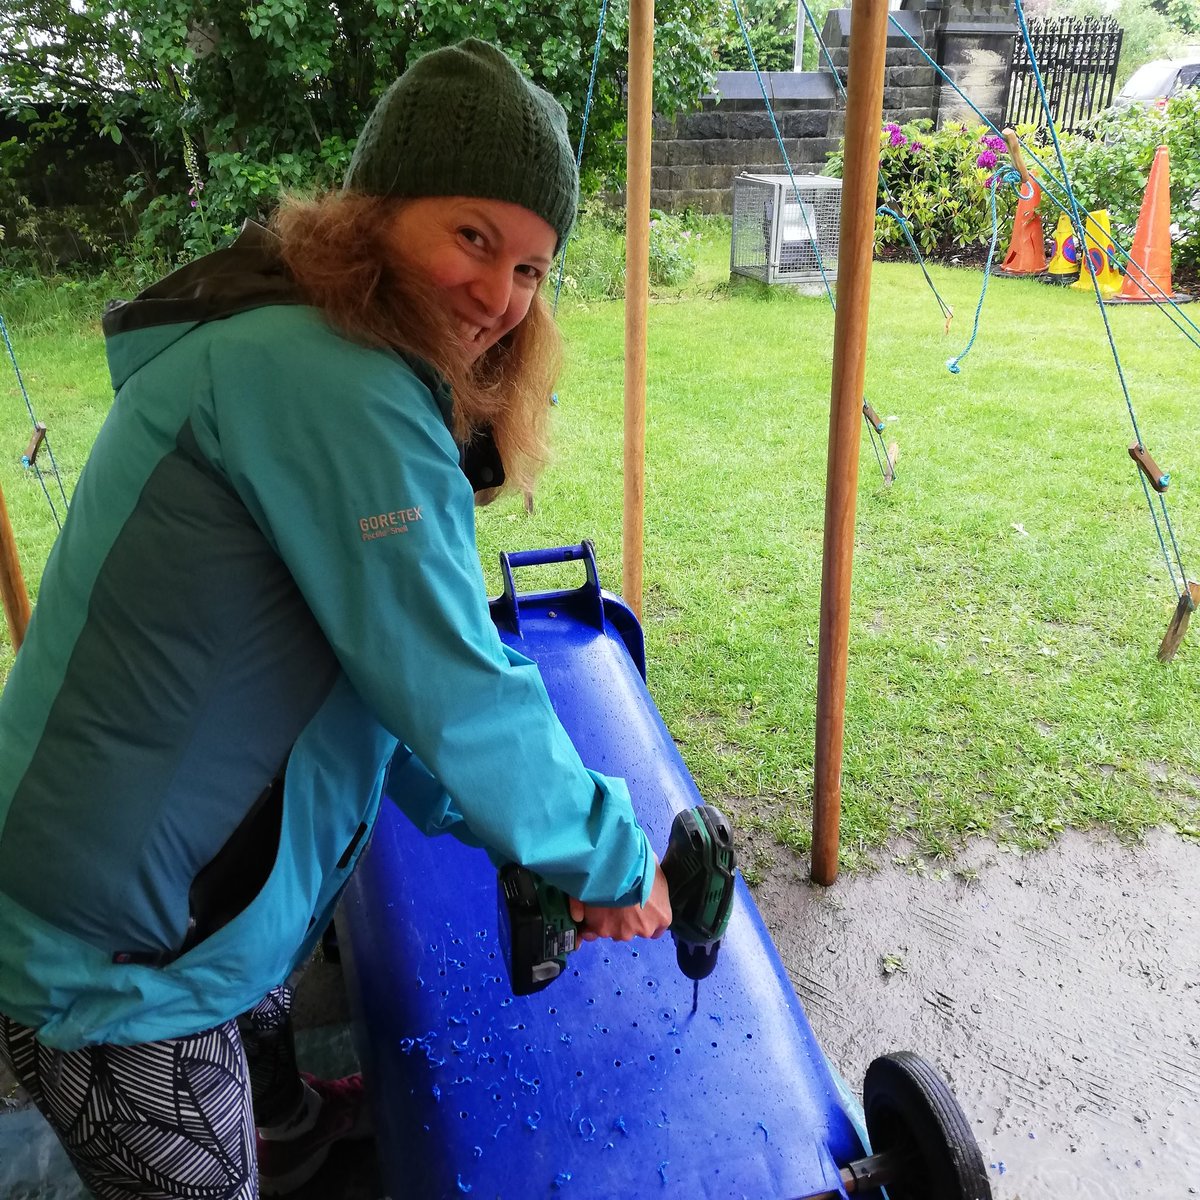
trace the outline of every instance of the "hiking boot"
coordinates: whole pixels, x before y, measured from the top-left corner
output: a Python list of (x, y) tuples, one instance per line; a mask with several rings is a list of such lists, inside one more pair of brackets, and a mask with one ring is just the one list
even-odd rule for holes
[(305, 1073), (304, 1081), (321, 1098), (321, 1106), (309, 1128), (293, 1137), (256, 1138), (261, 1194), (265, 1196), (287, 1195), (299, 1189), (316, 1175), (337, 1143), (369, 1137), (373, 1132), (361, 1074), (352, 1075), (336, 1081), (319, 1080)]

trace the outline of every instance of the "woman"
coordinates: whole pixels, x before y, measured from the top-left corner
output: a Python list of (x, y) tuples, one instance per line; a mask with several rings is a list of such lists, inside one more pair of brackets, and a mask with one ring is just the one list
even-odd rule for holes
[(88, 1186), (105, 1200), (169, 1196), (245, 1200), (262, 1192), (281, 1195), (310, 1179), (335, 1141), (366, 1131), (361, 1082), (303, 1079), (294, 1066), (285, 980), (308, 957), (372, 828), (389, 768), (388, 794), (427, 833), (449, 831), (504, 861), (521, 861), (567, 891), (587, 937), (658, 936), (671, 922), (665, 882), (621, 782), (586, 771), (552, 711), (535, 666), (501, 644), (490, 621), (474, 539), (473, 490), (528, 483), (538, 464), (557, 343), (538, 290), (576, 213), (578, 182), (561, 108), (495, 49), (474, 40), (423, 57), (385, 94), (364, 129), (341, 194), (283, 206), (273, 232), (249, 226), (233, 246), (190, 265), (105, 314), (115, 401), (75, 492), (69, 519), (47, 565), (34, 617), (0, 707), (0, 1053), (55, 1128)]

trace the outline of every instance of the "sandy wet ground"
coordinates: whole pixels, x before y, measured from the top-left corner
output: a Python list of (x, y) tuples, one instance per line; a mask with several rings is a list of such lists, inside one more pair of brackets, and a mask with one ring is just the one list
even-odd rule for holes
[[(856, 1092), (871, 1058), (894, 1049), (913, 1049), (932, 1061), (951, 1082), (977, 1133), (997, 1200), (1178, 1200), (1200, 1190), (1200, 845), (1158, 830), (1137, 848), (1100, 836), (1069, 833), (1048, 851), (1018, 856), (978, 841), (950, 867), (920, 862), (903, 847), (892, 847), (888, 864), (821, 889), (807, 882), (806, 865), (781, 849), (755, 897), (824, 1050)], [(336, 1075), (354, 1065), (339, 970), (316, 962), (297, 993), (301, 1052), (308, 1067)], [(41, 1146), (32, 1113), (0, 1116), (0, 1164), (15, 1146), (46, 1175), (44, 1184), (3, 1191), (4, 1200), (74, 1200), (82, 1194), (64, 1175), (52, 1147)], [(299, 1200), (378, 1200), (381, 1191), (370, 1146), (342, 1150)]]
[(808, 884), (803, 864), (777, 851), (777, 865), (755, 895), (822, 1047), (857, 1092), (870, 1059), (893, 1049), (913, 1049), (932, 1061), (949, 1078), (977, 1133), (997, 1200), (1137, 1200), (1200, 1194), (1200, 845), (1158, 830), (1136, 849), (1099, 836), (1069, 833), (1050, 850), (1025, 856), (999, 852), (991, 843), (976, 843), (944, 871), (892, 849), (897, 860), (876, 872), (843, 877), (828, 891)]

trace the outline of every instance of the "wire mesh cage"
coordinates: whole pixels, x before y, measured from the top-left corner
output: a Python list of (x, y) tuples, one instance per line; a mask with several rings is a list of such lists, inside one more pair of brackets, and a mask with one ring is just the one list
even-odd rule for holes
[(733, 179), (733, 224), (730, 273), (744, 275), (769, 284), (787, 284), (822, 293), (827, 280), (831, 286), (836, 279), (840, 221), (841, 179), (815, 175), (777, 176), (742, 173)]

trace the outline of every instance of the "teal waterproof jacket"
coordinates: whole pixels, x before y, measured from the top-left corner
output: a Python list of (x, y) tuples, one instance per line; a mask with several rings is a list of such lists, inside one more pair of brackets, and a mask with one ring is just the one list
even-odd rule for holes
[(181, 1037), (242, 1013), (306, 959), (370, 834), (390, 767), (387, 793), (424, 832), (450, 832), (503, 860), (523, 862), (571, 894), (593, 903), (646, 903), (655, 861), (623, 783), (587, 771), (554, 714), (535, 665), (502, 644), (491, 622), (475, 541), (473, 493), (450, 430), (450, 396), (422, 364), (347, 340), (296, 298), (268, 232), (249, 226), (232, 248), (201, 260), (105, 315), (115, 401), (75, 490), (69, 515), (47, 564), (32, 622), (0, 702), (0, 1010), (60, 1049)]

